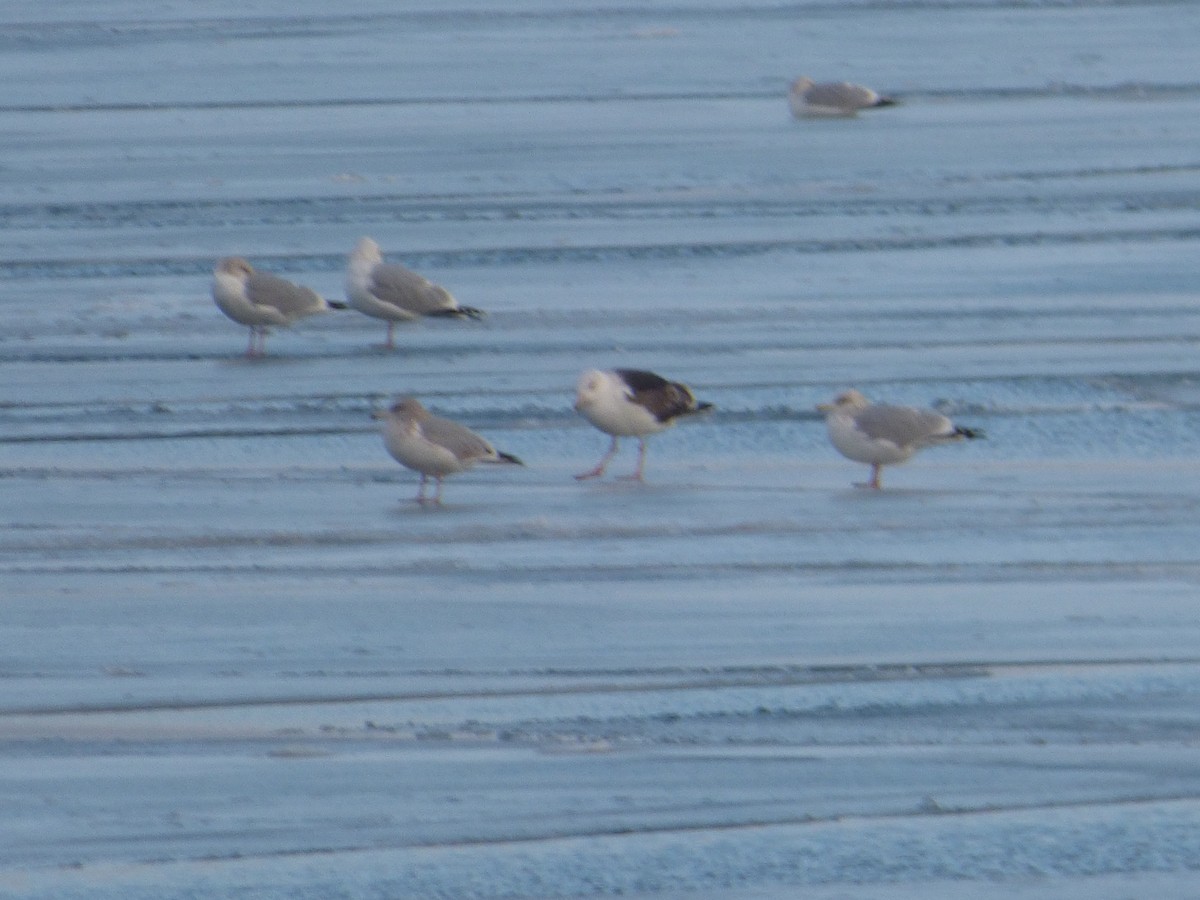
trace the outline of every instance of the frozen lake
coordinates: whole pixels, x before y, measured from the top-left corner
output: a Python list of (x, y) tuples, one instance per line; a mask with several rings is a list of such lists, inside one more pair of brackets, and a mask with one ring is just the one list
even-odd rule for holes
[[(0, 896), (18, 898), (639, 898), (643, 900), (1100, 900), (1194, 898), (1200, 861), (1200, 482), (1200, 321), (1195, 274), (1200, 238), (1200, 6), (1191, 0), (666, 2), (211, 2), (206, 4), (10, 0), (0, 10), (0, 463)], [(245, 360), (246, 330), (222, 317), (208, 294), (213, 261), (234, 254), (342, 300), (346, 255), (363, 234), (489, 316), (401, 327), (397, 352), (382, 351), (383, 323), (341, 311), (272, 334), (265, 360)], [(650, 439), (647, 483), (574, 480), (609, 444), (570, 408), (580, 369), (642, 367), (688, 382), (717, 414)], [(936, 405), (988, 439), (930, 451), (886, 473), (881, 494), (852, 487), (867, 471), (833, 451), (814, 406), (850, 386), (881, 400)], [(369, 414), (400, 392), (469, 425), (528, 463), (450, 478), (443, 509), (413, 504), (417, 478), (387, 457)], [(786, 86), (798, 74), (866, 82), (904, 102), (851, 120), (795, 122), (787, 113)], [(636, 443), (627, 440), (612, 472), (632, 470)]]

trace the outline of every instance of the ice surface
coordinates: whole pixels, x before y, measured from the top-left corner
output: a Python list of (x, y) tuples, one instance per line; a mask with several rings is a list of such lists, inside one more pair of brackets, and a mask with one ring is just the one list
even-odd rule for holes
[[(0, 492), (0, 896), (27, 898), (634, 897), (640, 900), (1100, 900), (1193, 898), (1200, 857), (1197, 451), (1200, 441), (1200, 318), (1195, 293), (1200, 8), (1188, 1), (731, 3), (386, 2), (20, 3), (0, 9), (0, 273)], [(347, 252), (364, 233), (489, 316), (399, 329), (397, 353), (381, 352), (378, 322), (335, 312), (273, 335), (266, 360), (241, 359), (244, 336), (209, 299), (212, 261), (234, 253), (340, 299)], [(573, 481), (608, 444), (571, 410), (573, 383), (583, 367), (646, 367), (687, 382), (717, 413), (650, 439), (647, 484)], [(814, 407), (850, 385), (880, 400), (937, 405), (988, 439), (930, 451), (887, 475), (882, 495), (854, 489), (865, 470), (833, 452)], [(400, 391), (468, 424), (529, 464), (451, 478), (442, 510), (416, 507), (414, 477), (387, 457), (369, 414)], [(785, 88), (800, 73), (875, 84), (904, 103), (849, 122), (791, 121)], [(628, 441), (612, 470), (631, 471), (636, 447)]]

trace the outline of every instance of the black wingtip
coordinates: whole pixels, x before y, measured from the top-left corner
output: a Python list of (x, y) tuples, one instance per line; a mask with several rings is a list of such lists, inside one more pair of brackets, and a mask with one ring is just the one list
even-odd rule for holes
[(484, 318), (486, 314), (483, 310), (473, 307), (465, 306), (453, 307), (455, 308), (441, 309), (426, 314), (430, 317), (437, 318), (465, 318), (476, 320)]
[(331, 309), (340, 310), (346, 310), (350, 308), (349, 304), (345, 302), (332, 300), (326, 300), (327, 304)]
[(497, 452), (498, 457), (501, 461), (521, 466), (525, 466), (524, 462), (517, 457), (511, 454), (503, 452)]
[(873, 108), (878, 108), (896, 106), (901, 104), (899, 98), (883, 96), (878, 99), (873, 105)]
[(986, 438), (986, 434), (982, 429), (957, 426), (954, 433), (966, 439), (982, 439)]
[(715, 408), (714, 404), (707, 402), (697, 402), (694, 406), (673, 412), (661, 420), (666, 421), (673, 419), (683, 419), (703, 415), (712, 412)]

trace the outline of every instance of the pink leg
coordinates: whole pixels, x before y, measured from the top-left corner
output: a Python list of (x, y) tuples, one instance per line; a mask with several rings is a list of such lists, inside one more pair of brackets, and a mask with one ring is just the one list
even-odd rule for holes
[(435, 480), (436, 486), (435, 495), (432, 502), (436, 505), (442, 505), (442, 476), (435, 476)]
[(395, 322), (389, 321), (387, 325), (387, 332), (384, 347), (390, 350), (395, 348), (394, 334)]
[(639, 438), (639, 449), (637, 466), (635, 471), (631, 476), (626, 476), (624, 480), (631, 480), (640, 482), (644, 482), (644, 469), (646, 453), (646, 442), (644, 438)]
[(426, 474), (422, 474), (419, 483), (418, 492), (415, 500), (418, 504), (422, 505), (426, 502), (425, 493), (427, 478)]
[(881, 472), (882, 468), (880, 464), (872, 464), (871, 471), (871, 478), (869, 482), (861, 483), (856, 483), (857, 487), (867, 488), (877, 490), (882, 490), (881, 479)]
[(251, 326), (249, 332), (249, 342), (246, 353), (246, 358), (253, 358), (258, 355), (256, 346), (257, 330), (258, 332), (257, 326)]
[(579, 474), (574, 477), (578, 480), (583, 480), (603, 475), (609, 463), (618, 450), (619, 441), (617, 437), (613, 436), (610, 447), (593, 470)]

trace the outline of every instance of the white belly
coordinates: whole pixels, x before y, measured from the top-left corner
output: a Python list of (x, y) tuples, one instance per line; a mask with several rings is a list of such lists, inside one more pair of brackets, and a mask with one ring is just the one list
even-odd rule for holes
[(601, 431), (617, 437), (641, 437), (660, 432), (671, 426), (672, 422), (661, 422), (643, 407), (622, 398), (611, 398), (605, 397), (589, 402), (577, 404), (576, 408), (585, 418)]
[(403, 309), (397, 305), (380, 299), (369, 290), (370, 276), (369, 270), (363, 270), (353, 267), (348, 274), (346, 284), (346, 296), (350, 306), (368, 316), (394, 322), (411, 321), (419, 318), (416, 314)]
[(901, 463), (909, 459), (915, 451), (915, 446), (902, 447), (883, 439), (871, 439), (856, 428), (852, 419), (846, 416), (832, 415), (827, 418), (827, 425), (831, 441), (837, 450), (849, 459), (874, 465), (885, 465)]
[(385, 445), (390, 454), (404, 466), (427, 475), (439, 477), (463, 471), (471, 467), (473, 462), (461, 460), (448, 450), (425, 439), (416, 428), (407, 429), (397, 426), (391, 426), (384, 432)]
[(272, 307), (252, 304), (245, 296), (243, 283), (239, 279), (219, 271), (214, 277), (213, 292), (214, 300), (223, 313), (234, 321), (247, 326), (287, 325), (287, 319), (277, 310)]

